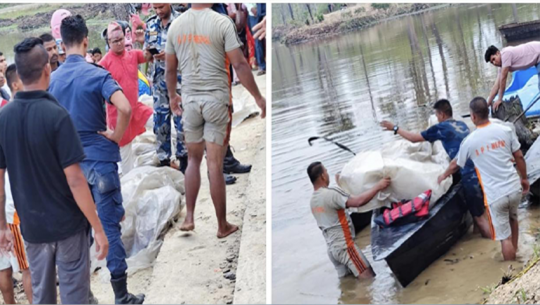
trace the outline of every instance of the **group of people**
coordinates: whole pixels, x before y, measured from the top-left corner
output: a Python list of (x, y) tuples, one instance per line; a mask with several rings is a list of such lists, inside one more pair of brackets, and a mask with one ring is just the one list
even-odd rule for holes
[[(383, 121), (379, 124), (385, 129), (413, 143), (426, 141), (430, 142), (441, 141), (451, 161), (448, 167), (438, 178), (438, 184), (452, 175), (455, 183), (461, 181), (466, 205), (474, 220), (475, 230), (479, 231), (482, 237), (500, 241), (503, 260), (515, 260), (518, 247), (519, 228), (517, 210), (523, 196), (529, 192), (529, 184), (524, 157), (516, 133), (508, 126), (490, 121), (490, 106), (492, 113), (497, 111), (503, 100), (508, 72), (527, 69), (534, 66), (538, 69), (540, 91), (540, 42), (530, 42), (522, 45), (506, 47), (501, 50), (492, 45), (486, 50), (485, 61), (499, 68), (498, 76), (487, 100), (482, 97), (475, 97), (469, 102), (470, 116), (476, 128), (472, 133), (463, 121), (455, 120), (450, 102), (445, 99), (438, 100), (433, 106), (438, 123), (419, 133), (408, 131), (389, 121)], [(368, 261), (354, 242), (355, 231), (346, 209), (363, 205), (368, 202), (380, 191), (389, 186), (391, 182), (389, 178), (384, 178), (371, 189), (358, 196), (352, 196), (338, 187), (329, 187), (330, 181), (326, 168), (318, 161), (309, 165), (307, 172), (314, 187), (314, 192), (311, 199), (311, 210), (319, 227), (322, 231), (328, 246), (328, 254), (340, 277), (350, 274), (362, 278), (371, 277), (375, 275)]]
[[(88, 29), (83, 16), (62, 12), (56, 27), (52, 25), (52, 33), (24, 39), (14, 47), (15, 63), (3, 69), (6, 59), (0, 56), (0, 69), (5, 76), (10, 100), (0, 111), (0, 258), (16, 258), (23, 273), (24, 288), (30, 302), (54, 304), (57, 300), (56, 281), (57, 274), (62, 303), (92, 303), (90, 287), (90, 246), (95, 242), (98, 260), (106, 258), (116, 304), (143, 304), (144, 294), (134, 295), (127, 291), (126, 252), (121, 239), (121, 223), (124, 217), (118, 162), (124, 174), (134, 166), (128, 161), (131, 141), (144, 131), (144, 127), (153, 113), (156, 136), (159, 144), (158, 155), (163, 166), (170, 165), (170, 124), (171, 116), (180, 128), (177, 154), (184, 159), (187, 215), (180, 229), (186, 231), (194, 230), (194, 211), (201, 182), (200, 165), (206, 152), (211, 195), (218, 222), (217, 238), (224, 238), (237, 231), (239, 227), (227, 221), (225, 181), (223, 165), (226, 158), (231, 131), (232, 100), (231, 89), (233, 68), (244, 87), (248, 90), (261, 110), (261, 118), (265, 117), (266, 99), (261, 95), (243, 51), (235, 22), (214, 4), (192, 4), (188, 10), (181, 14), (173, 10), (170, 4), (153, 3), (156, 16), (149, 18), (143, 37), (144, 50), (126, 49), (126, 27), (120, 22), (111, 22), (107, 28), (108, 52), (96, 63), (89, 63), (86, 59), (89, 44)], [(153, 61), (154, 111), (138, 102), (138, 64)], [(11, 273), (0, 272), (0, 286), (6, 302), (15, 302), (6, 287), (11, 285)], [(58, 59), (59, 48), (67, 55), (64, 61)], [(7, 216), (11, 197), (14, 217)], [(56, 28), (60, 34), (60, 44), (54, 36)]]

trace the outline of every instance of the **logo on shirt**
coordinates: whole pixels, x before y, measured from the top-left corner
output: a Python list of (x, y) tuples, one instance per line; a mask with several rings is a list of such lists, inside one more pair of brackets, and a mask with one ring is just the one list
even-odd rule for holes
[(190, 35), (183, 34), (185, 35), (178, 35), (177, 40), (178, 44), (182, 44), (188, 42), (192, 42), (198, 44), (205, 44), (210, 45), (210, 40), (208, 36), (202, 35), (196, 35), (188, 34)]
[(505, 141), (501, 140), (488, 144), (484, 147), (484, 146), (480, 147), (480, 149), (476, 149), (476, 155), (479, 156), (480, 154), (484, 154), (486, 152), (492, 151), (500, 148), (504, 148), (506, 145)]
[(313, 209), (312, 207), (312, 212), (315, 214), (320, 214), (325, 213), (325, 208), (323, 207), (314, 207)]

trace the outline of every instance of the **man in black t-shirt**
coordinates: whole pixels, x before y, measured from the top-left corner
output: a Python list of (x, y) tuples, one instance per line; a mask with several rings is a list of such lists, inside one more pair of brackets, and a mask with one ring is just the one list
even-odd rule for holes
[(22, 235), (27, 243), (27, 252), (32, 278), (34, 304), (46, 303), (53, 304), (57, 303), (56, 280), (56, 264), (60, 288), (60, 298), (63, 304), (88, 303), (90, 280), (90, 266), (89, 251), (90, 239), (88, 221), (95, 231), (96, 247), (99, 259), (104, 259), (108, 251), (108, 242), (98, 216), (89, 188), (79, 164), (85, 157), (81, 143), (69, 114), (47, 90), (49, 86), (51, 71), (48, 54), (39, 38), (27, 38), (14, 47), (17, 71), (25, 90), (17, 93), (12, 101), (0, 111), (0, 250), (4, 253), (11, 250), (13, 237), (6, 223), (5, 206), (5, 172), (9, 170), (9, 177), (15, 206), (21, 220)]

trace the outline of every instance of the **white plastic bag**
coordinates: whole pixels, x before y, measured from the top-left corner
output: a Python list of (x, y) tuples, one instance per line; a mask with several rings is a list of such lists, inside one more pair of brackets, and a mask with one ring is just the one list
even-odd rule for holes
[(525, 155), (525, 159), (527, 174), (529, 181), (531, 185), (537, 181), (540, 177), (540, 141), (536, 140), (533, 144), (529, 149)]
[(256, 104), (254, 99), (247, 90), (243, 90), (239, 96), (233, 96), (233, 105), (234, 111), (232, 117), (232, 126), (235, 127), (241, 123), (247, 118), (260, 112), (259, 108)]
[[(179, 215), (183, 207), (184, 177), (180, 171), (167, 167), (157, 167), (145, 166), (135, 168), (121, 178), (122, 188), (123, 204), (125, 211), (125, 219), (122, 223), (122, 239), (127, 253), (128, 273), (132, 274), (137, 271), (151, 266), (155, 260), (162, 244), (161, 236), (168, 227)], [(92, 270), (99, 266), (105, 269), (105, 260), (98, 262), (95, 258), (95, 245), (91, 250), (92, 264)]]
[(339, 184), (343, 189), (353, 195), (358, 195), (372, 188), (382, 177), (390, 177), (392, 181), (389, 187), (384, 191), (380, 192), (367, 205), (357, 208), (357, 212), (366, 212), (384, 206), (388, 206), (391, 202), (414, 198), (427, 190), (432, 189), (431, 206), (448, 191), (452, 183), (451, 176), (439, 185), (437, 181), (438, 176), (444, 173), (450, 162), (449, 158), (440, 141), (432, 144), (428, 142), (413, 144), (406, 140), (399, 140), (385, 145), (378, 151), (370, 151), (359, 153), (344, 166), (340, 175)]

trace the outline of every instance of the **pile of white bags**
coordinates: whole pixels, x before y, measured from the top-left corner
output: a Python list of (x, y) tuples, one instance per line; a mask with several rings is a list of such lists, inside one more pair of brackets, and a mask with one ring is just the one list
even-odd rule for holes
[(391, 202), (414, 198), (427, 190), (432, 189), (431, 206), (448, 191), (453, 182), (451, 176), (439, 185), (437, 181), (438, 176), (444, 173), (450, 162), (449, 158), (440, 141), (433, 144), (427, 142), (413, 144), (406, 140), (399, 140), (385, 145), (378, 151), (370, 151), (359, 153), (344, 166), (340, 174), (339, 185), (346, 191), (353, 195), (358, 195), (372, 188), (382, 177), (390, 177), (392, 181), (389, 187), (385, 191), (379, 192), (367, 205), (357, 208), (357, 212), (366, 212), (384, 206), (388, 206)]
[[(127, 252), (128, 273), (132, 274), (137, 271), (151, 266), (156, 258), (162, 244), (161, 235), (180, 214), (183, 207), (184, 177), (180, 171), (167, 167), (160, 167), (143, 166), (134, 169), (121, 178), (122, 188), (123, 204), (125, 211), (125, 219), (122, 223), (122, 240)], [(105, 270), (104, 278), (107, 279), (108, 272), (105, 260), (98, 262), (95, 258), (95, 246), (92, 246), (92, 270), (99, 266)]]

